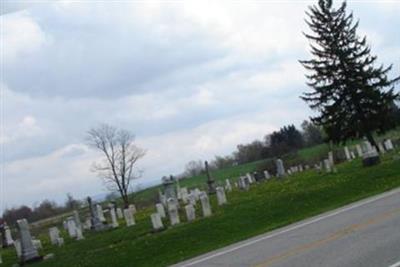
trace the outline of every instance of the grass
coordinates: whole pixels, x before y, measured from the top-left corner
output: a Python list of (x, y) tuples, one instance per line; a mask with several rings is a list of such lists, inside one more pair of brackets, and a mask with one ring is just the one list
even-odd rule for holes
[[(123, 227), (101, 233), (93, 233), (85, 232), (86, 239), (81, 241), (71, 240), (64, 236), (66, 240), (65, 246), (58, 248), (52, 247), (45, 236), (40, 237), (44, 245), (44, 253), (54, 253), (56, 258), (31, 265), (35, 267), (66, 266), (70, 267), (135, 266), (166, 266), (192, 257), (300, 220), (341, 206), (369, 196), (395, 188), (400, 186), (400, 163), (399, 156), (392, 153), (384, 156), (381, 164), (367, 168), (362, 167), (360, 159), (338, 165), (338, 173), (333, 174), (319, 174), (312, 170), (294, 175), (285, 179), (268, 181), (252, 187), (249, 192), (242, 192), (235, 190), (227, 195), (229, 204), (217, 208), (215, 196), (211, 197), (213, 216), (209, 218), (200, 218), (192, 223), (186, 223), (181, 211), (181, 224), (158, 233), (152, 233), (149, 216), (154, 211), (150, 208), (141, 211), (137, 216), (137, 225), (129, 228)], [(17, 261), (13, 249), (8, 249), (3, 251), (4, 266), (10, 266)], [(219, 176), (215, 175), (217, 179), (224, 178), (225, 172)]]

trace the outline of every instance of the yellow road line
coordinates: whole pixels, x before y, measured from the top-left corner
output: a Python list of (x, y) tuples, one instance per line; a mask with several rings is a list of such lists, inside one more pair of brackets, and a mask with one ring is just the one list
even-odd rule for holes
[(356, 231), (378, 223), (383, 221), (391, 217), (400, 212), (400, 208), (380, 215), (370, 219), (365, 222), (357, 224), (354, 224), (348, 227), (342, 229), (332, 234), (325, 238), (309, 243), (299, 246), (290, 250), (286, 252), (272, 257), (254, 266), (255, 267), (266, 267), (272, 264), (277, 262), (288, 258), (288, 257), (296, 255), (300, 253), (323, 245), (331, 241), (333, 241), (350, 234)]

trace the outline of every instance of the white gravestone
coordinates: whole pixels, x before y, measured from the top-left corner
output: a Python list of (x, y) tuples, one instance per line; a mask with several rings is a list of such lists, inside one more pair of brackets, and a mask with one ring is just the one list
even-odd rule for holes
[(361, 158), (363, 154), (361, 146), (358, 144), (356, 146), (357, 156)]
[(271, 178), (270, 174), (269, 174), (268, 170), (265, 170), (264, 173), (265, 180), (266, 178), (267, 180)]
[(393, 144), (391, 140), (391, 139), (388, 139), (384, 141), (384, 146), (387, 151), (395, 149), (394, 148)]
[(195, 220), (196, 215), (195, 214), (195, 208), (190, 204), (189, 204), (185, 206), (185, 210), (187, 218), (187, 219), (189, 222)]
[(225, 189), (229, 192), (233, 191), (232, 190), (232, 187), (229, 179), (226, 179), (225, 182)]
[(49, 229), (49, 233), (51, 244), (56, 245), (58, 245), (58, 238), (60, 238), (59, 233), (60, 233), (57, 227), (52, 227), (50, 228)]
[(178, 207), (176, 204), (174, 199), (173, 198), (169, 198), (171, 199), (168, 199), (168, 211), (170, 222), (171, 225), (175, 225), (180, 223), (178, 208)]
[(23, 263), (29, 261), (34, 260), (40, 257), (37, 248), (34, 246), (30, 232), (28, 223), (25, 218), (17, 221), (17, 225), (20, 235), (20, 250), (21, 260)]
[(4, 228), (5, 238), (6, 246), (10, 246), (14, 244), (14, 241), (11, 234), (11, 231), (8, 225), (5, 225)]
[(181, 190), (181, 198), (184, 204), (187, 204), (189, 200), (188, 199), (188, 191), (186, 187), (182, 187)]
[(39, 250), (43, 249), (43, 247), (41, 241), (37, 239), (32, 239), (32, 242), (34, 246), (37, 250)]
[(330, 173), (332, 171), (331, 168), (331, 161), (329, 159), (325, 159), (324, 162), (324, 166), (327, 173)]
[(96, 205), (97, 215), (101, 222), (106, 222), (106, 221), (103, 210), (101, 205), (98, 204)]
[(109, 210), (111, 218), (111, 222), (112, 222), (111, 226), (114, 228), (117, 228), (119, 225), (116, 215), (115, 208), (114, 210), (114, 205), (110, 203), (109, 206)]
[(159, 213), (161, 218), (166, 218), (166, 215), (164, 207), (161, 203), (157, 203), (156, 206), (157, 213)]
[(75, 227), (76, 234), (76, 238), (77, 240), (81, 240), (84, 239), (83, 234), (83, 229), (82, 224), (81, 224), (79, 215), (78, 211), (75, 210), (73, 213), (74, 213), (74, 218), (76, 229)]
[(163, 224), (161, 220), (160, 214), (158, 213), (154, 213), (152, 214), (151, 215), (151, 219), (152, 225), (154, 230), (159, 230), (164, 228)]
[(69, 237), (74, 238), (76, 237), (76, 225), (75, 221), (73, 217), (68, 217), (67, 220), (67, 229)]
[(189, 195), (188, 193), (188, 198), (189, 204), (193, 205), (194, 207), (196, 204), (196, 200), (195, 193), (193, 190)]
[(206, 193), (203, 193), (200, 195), (200, 199), (202, 208), (203, 215), (204, 217), (208, 217), (212, 215), (211, 208), (210, 204), (209, 199)]
[(126, 223), (127, 228), (128, 227), (134, 225), (135, 225), (135, 221), (132, 213), (132, 210), (128, 208), (129, 209), (124, 209), (124, 215)]
[(217, 187), (216, 190), (218, 205), (223, 205), (227, 203), (227, 201), (224, 189), (223, 187)]
[(284, 177), (285, 175), (285, 169), (283, 163), (284, 162), (280, 159), (277, 159), (276, 162), (277, 173), (277, 177)]
[(349, 150), (347, 146), (345, 146), (344, 149), (345, 156), (347, 161), (350, 161), (351, 160), (351, 156)]

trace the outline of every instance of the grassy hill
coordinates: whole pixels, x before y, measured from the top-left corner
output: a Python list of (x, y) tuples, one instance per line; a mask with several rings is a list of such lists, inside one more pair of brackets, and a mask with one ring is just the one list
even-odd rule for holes
[[(338, 172), (329, 174), (324, 173), (320, 174), (313, 170), (299, 173), (281, 180), (275, 179), (251, 187), (250, 191), (246, 192), (235, 190), (227, 195), (229, 204), (221, 207), (217, 207), (215, 196), (211, 196), (213, 216), (209, 218), (201, 218), (198, 205), (197, 210), (198, 219), (194, 222), (187, 223), (181, 210), (181, 224), (167, 229), (158, 233), (152, 233), (149, 215), (154, 212), (153, 208), (147, 208), (140, 211), (136, 217), (137, 224), (131, 228), (124, 227), (123, 221), (120, 228), (100, 233), (85, 232), (86, 239), (81, 241), (71, 240), (63, 233), (66, 242), (65, 246), (58, 248), (50, 246), (47, 235), (39, 236), (44, 246), (43, 254), (54, 253), (56, 258), (31, 265), (36, 267), (65, 266), (97, 267), (102, 266), (165, 266), (195, 256), (294, 222), (366, 197), (375, 194), (400, 186), (400, 157), (398, 152), (386, 153), (380, 165), (367, 168), (362, 167), (360, 159), (338, 165)], [(9, 266), (17, 260), (13, 249), (6, 249), (3, 253), (4, 266)], [(225, 170), (215, 174), (216, 179), (222, 179), (229, 175), (235, 176), (233, 170), (229, 171)], [(187, 182), (194, 184), (205, 181), (199, 177)], [(236, 166), (240, 172), (243, 167)]]

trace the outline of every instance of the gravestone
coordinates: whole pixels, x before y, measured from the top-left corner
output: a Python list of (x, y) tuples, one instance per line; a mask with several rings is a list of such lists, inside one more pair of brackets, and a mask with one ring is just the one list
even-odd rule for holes
[(181, 193), (181, 198), (184, 204), (187, 204), (188, 202), (188, 191), (186, 187), (183, 187), (180, 189)]
[(264, 173), (263, 171), (265, 179), (267, 179), (267, 180), (271, 178), (270, 174), (269, 174), (268, 170), (264, 170)]
[(325, 171), (328, 173), (332, 172), (331, 165), (331, 161), (329, 159), (325, 159), (324, 162)]
[(212, 215), (211, 208), (208, 196), (207, 195), (204, 191), (200, 196), (200, 198), (202, 209), (203, 215), (204, 217), (208, 217)]
[[(102, 222), (101, 221), (99, 216), (100, 216), (99, 212), (97, 212), (96, 208), (94, 206), (90, 197), (87, 197), (88, 204), (90, 213), (91, 225), (91, 229), (96, 231), (100, 231), (106, 229), (106, 228)], [(101, 210), (101, 215), (102, 213), (104, 218), (104, 215), (102, 211)]]
[(232, 190), (232, 187), (229, 179), (226, 179), (225, 182), (225, 189), (229, 192), (233, 191)]
[(363, 155), (362, 149), (360, 145), (358, 143), (356, 146), (357, 156), (361, 158)]
[(74, 238), (78, 237), (77, 236), (76, 225), (74, 218), (75, 217), (68, 217), (67, 220), (67, 229), (69, 237)]
[(380, 163), (380, 158), (378, 152), (376, 150), (373, 149), (363, 154), (363, 166), (367, 167), (368, 166), (372, 166)]
[(162, 178), (162, 182), (164, 190), (164, 194), (167, 201), (170, 198), (177, 198), (174, 185), (174, 178), (171, 174), (169, 178), (165, 176)]
[(179, 178), (177, 178), (176, 181), (176, 191), (177, 199), (179, 200), (183, 199), (182, 198), (181, 190), (179, 182)]
[(115, 207), (113, 203), (111, 203), (107, 206), (109, 206), (109, 210), (111, 218), (111, 225), (113, 228), (117, 228), (119, 225), (116, 214), (115, 209)]
[(373, 148), (370, 142), (369, 141), (365, 141), (363, 142), (364, 148), (364, 152), (371, 152), (369, 151), (373, 150)]
[(8, 225), (6, 223), (4, 226), (4, 235), (3, 242), (6, 242), (3, 244), (3, 248), (4, 247), (12, 246), (14, 243), (14, 241), (11, 234), (11, 231)]
[(83, 235), (82, 231), (83, 233), (83, 228), (80, 220), (78, 211), (74, 210), (73, 215), (74, 213), (74, 218), (76, 229), (75, 227), (76, 233), (76, 239), (79, 240), (84, 239)]
[(37, 239), (32, 239), (32, 242), (34, 246), (37, 250), (42, 250), (43, 248), (41, 241)]
[(165, 218), (166, 216), (165, 210), (163, 205), (161, 203), (157, 203), (156, 206), (157, 213), (159, 213), (161, 218)]
[(22, 263), (25, 263), (40, 260), (43, 258), (39, 255), (37, 248), (34, 245), (32, 239), (28, 223), (26, 219), (20, 219), (22, 220), (17, 220), (17, 226), (20, 236), (20, 246), (21, 256), (20, 258)]
[(217, 187), (216, 190), (217, 195), (217, 199), (218, 205), (223, 205), (227, 203), (227, 201), (224, 189), (223, 187)]
[(176, 204), (176, 203), (173, 198), (170, 198), (168, 201), (168, 211), (170, 222), (171, 225), (175, 225), (180, 223), (178, 208)]
[(328, 154), (328, 158), (330, 165), (330, 166), (334, 166), (334, 156), (332, 151), (329, 151)]
[(347, 146), (345, 146), (344, 149), (345, 156), (347, 161), (350, 161), (351, 160), (351, 156), (349, 150)]
[(157, 231), (163, 229), (164, 227), (159, 213), (155, 213), (151, 214), (151, 219), (153, 230)]
[(283, 163), (284, 162), (280, 159), (277, 159), (276, 162), (277, 173), (277, 177), (279, 177), (280, 178), (285, 176), (285, 169)]
[(21, 244), (20, 239), (19, 241), (18, 239), (14, 241), (14, 246), (17, 256), (18, 259), (21, 259), (22, 254), (21, 249)]
[(164, 193), (163, 195), (160, 189), (159, 191), (159, 199), (160, 203), (161, 203), (165, 206), (167, 205), (166, 200), (167, 202), (167, 199)]
[(215, 194), (215, 181), (213, 177), (211, 175), (209, 169), (208, 163), (209, 162), (205, 161), (205, 169), (207, 176), (208, 193), (211, 194)]
[(122, 209), (121, 208), (117, 208), (116, 210), (117, 218), (119, 219), (123, 219), (124, 217), (122, 211)]
[(384, 141), (384, 146), (387, 151), (393, 150), (394, 148), (393, 144), (391, 140), (392, 139), (388, 139)]
[(101, 205), (99, 204), (96, 205), (96, 206), (98, 218), (99, 218), (101, 222), (106, 222), (105, 215), (104, 217), (104, 212)]
[(128, 209), (124, 209), (124, 215), (126, 223), (127, 228), (128, 227), (136, 224), (135, 223), (135, 222), (133, 214), (131, 209), (127, 208)]
[(193, 191), (189, 193), (188, 196), (188, 200), (189, 204), (193, 205), (194, 206), (196, 205), (196, 201), (195, 192)]
[(196, 217), (195, 211), (195, 207), (194, 209), (193, 205), (189, 204), (185, 206), (185, 210), (187, 219), (189, 222), (195, 220), (195, 215)]
[(57, 227), (52, 227), (50, 228), (49, 229), (49, 233), (51, 244), (60, 246), (59, 241), (60, 237), (60, 233)]
[(246, 176), (250, 184), (254, 183), (253, 182), (253, 181), (252, 177), (250, 173), (246, 173)]

